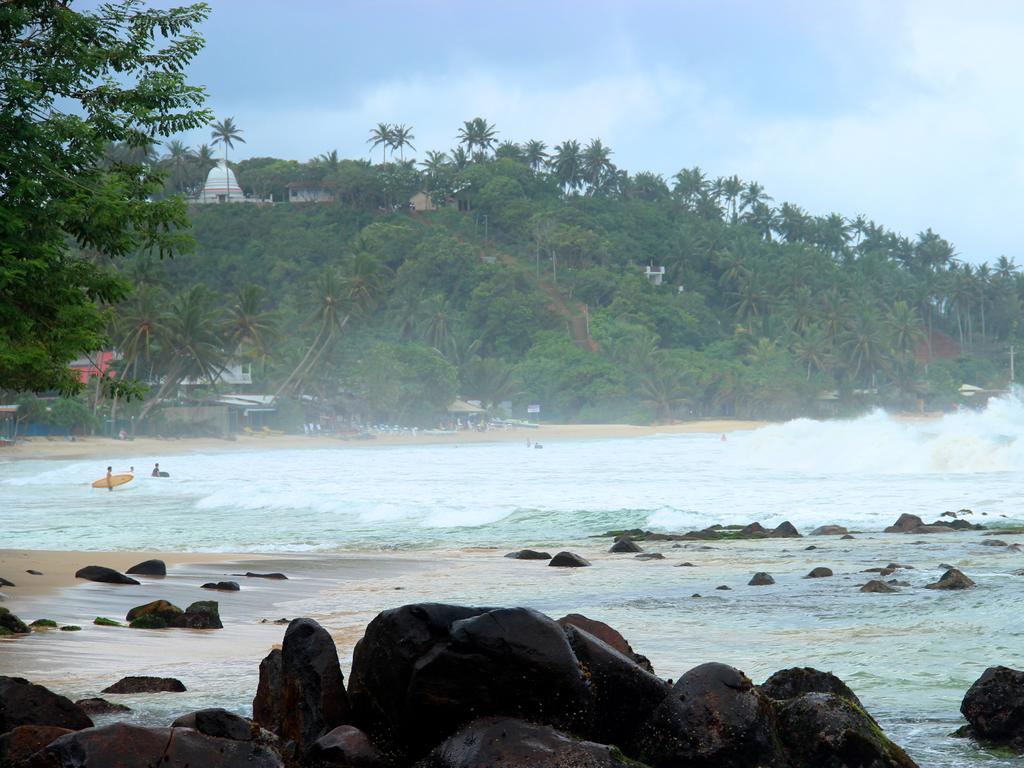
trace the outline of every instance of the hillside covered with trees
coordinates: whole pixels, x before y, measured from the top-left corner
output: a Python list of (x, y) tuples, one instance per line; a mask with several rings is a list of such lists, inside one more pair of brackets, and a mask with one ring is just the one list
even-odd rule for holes
[[(648, 172), (630, 173), (614, 164), (612, 150), (598, 139), (547, 146), (539, 140), (500, 141), (498, 128), (478, 117), (459, 128), (456, 148), (412, 158), (414, 134), (408, 126), (377, 125), (369, 134), (373, 161), (341, 159), (332, 151), (307, 162), (257, 157), (230, 164), (250, 198), (285, 200), (291, 182), (324, 191), (331, 202), (195, 205), (189, 207), (197, 248), (169, 260), (145, 251), (113, 265), (135, 286), (131, 296), (111, 310), (110, 338), (123, 355), (119, 374), (150, 383), (149, 400), (133, 408), (144, 418), (159, 400), (176, 397), (182, 382), (212, 376), (232, 360), (253, 363), (254, 391), (344, 404), (380, 422), (430, 425), (456, 395), (524, 417), (527, 403), (540, 403), (544, 420), (645, 422), (705, 416), (782, 417), (855, 412), (877, 405), (903, 409), (949, 406), (962, 383), (1005, 388), (1009, 375), (1008, 350), (1018, 334), (1024, 281), (1011, 259), (977, 267), (959, 259), (952, 245), (930, 229), (910, 239), (859, 216), (813, 215), (794, 203), (774, 201), (760, 184), (733, 176), (711, 179), (699, 168), (685, 168), (670, 179)], [(153, 151), (112, 147), (112, 155), (166, 171), (166, 195), (195, 195), (217, 159), (213, 149), (170, 142), (162, 159)], [(244, 133), (230, 120), (216, 124), (212, 135), (226, 149)], [(647, 266), (665, 269), (661, 285), (644, 274)]]

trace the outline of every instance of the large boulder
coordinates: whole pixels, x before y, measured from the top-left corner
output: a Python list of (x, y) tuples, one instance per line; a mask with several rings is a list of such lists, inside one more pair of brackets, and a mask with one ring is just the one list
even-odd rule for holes
[(860, 587), (859, 591), (865, 593), (894, 593), (900, 591), (881, 580), (873, 579)]
[(183, 683), (174, 678), (166, 678), (151, 676), (128, 676), (102, 690), (102, 693), (115, 694), (155, 693), (160, 692), (183, 692), (187, 690)]
[(174, 619), (171, 626), (195, 629), (217, 629), (224, 628), (219, 616), (219, 605), (217, 601), (196, 601), (185, 609), (184, 613)]
[(885, 533), (903, 533), (912, 532), (924, 525), (923, 520), (918, 516), (906, 513), (902, 513), (895, 523), (885, 529)]
[(831, 577), (834, 575), (832, 569), (825, 567), (815, 567), (803, 578), (807, 579), (824, 578)]
[(798, 538), (802, 536), (793, 524), (788, 521), (785, 521), (780, 524), (768, 534), (770, 538)]
[(306, 754), (305, 763), (314, 766), (337, 766), (341, 768), (387, 768), (387, 764), (382, 756), (363, 731), (351, 725), (342, 725), (333, 729), (316, 740)]
[(59, 737), (74, 731), (56, 726), (40, 725), (22, 725), (0, 735), (0, 766), (11, 766), (35, 753)]
[(592, 701), (586, 680), (561, 626), (539, 612), (522, 608), (488, 610), (426, 604), (409, 606), (380, 614), (370, 625), (354, 652), (350, 689), (357, 724), (365, 727), (376, 742), (392, 744), (412, 755), (421, 754), (471, 720), (484, 716), (529, 717), (575, 733), (587, 729), (592, 713)]
[(767, 572), (757, 572), (752, 577), (747, 585), (754, 586), (773, 585), (775, 582), (774, 578)]
[(1001, 666), (989, 667), (966, 693), (961, 705), (961, 712), (970, 724), (970, 732), (976, 738), (996, 744), (1008, 746), (1024, 754), (1024, 672)]
[(806, 693), (777, 705), (778, 733), (785, 746), (788, 758), (786, 765), (796, 768), (841, 768), (856, 766), (868, 768), (917, 768), (916, 763), (899, 747), (887, 738), (872, 718), (859, 706), (848, 698), (831, 693)]
[(256, 721), (282, 738), (295, 742), (300, 753), (310, 748), (317, 739), (326, 732), (345, 723), (349, 713), (349, 703), (334, 641), (326, 630), (312, 619), (299, 618), (292, 621), (286, 630), (279, 656), (273, 659), (273, 653), (261, 664), (259, 688), (253, 706)]
[(955, 568), (950, 568), (940, 577), (938, 581), (925, 585), (926, 589), (947, 590), (958, 590), (967, 589), (976, 586), (975, 582), (968, 577), (962, 572)]
[(779, 748), (773, 726), (774, 717), (769, 699), (760, 693), (746, 676), (735, 668), (719, 663), (706, 663), (691, 670), (682, 676), (636, 736), (636, 747), (631, 756), (655, 767), (747, 768), (780, 764)]
[(184, 613), (182, 609), (165, 600), (160, 599), (130, 609), (126, 615), (126, 621), (131, 624), (145, 618), (144, 623), (150, 628), (159, 622), (168, 627), (180, 616)]
[(165, 561), (158, 559), (151, 559), (139, 563), (133, 566), (126, 571), (127, 574), (141, 575), (159, 577), (165, 577), (167, 571)]
[(210, 708), (193, 712), (180, 716), (171, 723), (171, 728), (191, 728), (211, 737), (224, 738), (236, 741), (252, 741), (254, 736), (252, 723), (238, 715), (221, 708)]
[(460, 730), (434, 749), (428, 756), (416, 764), (416, 768), (562, 768), (627, 768), (638, 764), (624, 758), (618, 750), (606, 745), (580, 740), (545, 725), (539, 725), (516, 719), (490, 717), (475, 721)]
[(283, 768), (284, 763), (276, 751), (265, 745), (208, 736), (190, 728), (167, 728), (145, 727), (124, 723), (117, 723), (106, 726), (70, 733), (55, 740), (24, 763), (25, 768), (88, 768), (92, 766), (116, 768), (150, 768), (157, 765), (202, 768)]
[(167, 601), (160, 599), (131, 609), (126, 615), (126, 619), (132, 628), (158, 628), (171, 627), (201, 629), (219, 629), (223, 627), (219, 615), (219, 607), (217, 601), (196, 601), (183, 610)]
[(841, 536), (848, 535), (849, 533), (848, 529), (842, 526), (836, 525), (825, 525), (815, 528), (810, 535), (815, 536)]
[(632, 540), (628, 538), (621, 538), (613, 543), (609, 550), (610, 553), (637, 553), (642, 551), (642, 548)]
[(583, 630), (597, 638), (636, 663), (648, 672), (655, 674), (650, 661), (644, 656), (635, 652), (622, 634), (606, 623), (573, 612), (557, 620), (562, 627), (573, 626)]
[(205, 583), (201, 586), (204, 589), (223, 591), (239, 591), (240, 587), (238, 583), (234, 581), (222, 581), (218, 582), (211, 582)]
[(552, 567), (586, 567), (592, 564), (580, 555), (566, 551), (558, 552), (547, 564)]
[(584, 630), (568, 625), (564, 630), (574, 654), (588, 681), (594, 709), (593, 719), (585, 734), (591, 739), (599, 742), (625, 746), (630, 744), (638, 731), (669, 693), (670, 685), (641, 667), (632, 659)]
[[(356, 722), (381, 742), (391, 742), (412, 727), (418, 714), (407, 705), (406, 694), (418, 661), (449, 641), (449, 627), (456, 621), (483, 614), (491, 609), (428, 603), (406, 605), (380, 613), (367, 626), (364, 636), (355, 646), (348, 688), (349, 697)], [(263, 669), (261, 664), (261, 682), (263, 677)]]
[(860, 701), (851, 689), (839, 678), (833, 674), (808, 667), (793, 667), (774, 672), (760, 687), (761, 692), (773, 699), (780, 700), (792, 699), (807, 693), (828, 693), (845, 697), (861, 707)]
[(54, 726), (75, 730), (92, 727), (92, 721), (82, 710), (69, 699), (59, 695), (40, 685), (33, 684), (24, 678), (0, 676), (0, 734), (23, 725), (44, 726)]
[(91, 581), (105, 583), (138, 585), (140, 582), (113, 569), (101, 566), (91, 565), (78, 570), (75, 574), (75, 577)]

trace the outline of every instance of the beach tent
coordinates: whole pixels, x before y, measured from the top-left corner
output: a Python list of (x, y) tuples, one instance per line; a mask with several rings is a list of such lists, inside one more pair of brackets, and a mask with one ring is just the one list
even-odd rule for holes
[(451, 414), (463, 415), (476, 414), (482, 414), (486, 413), (486, 409), (461, 399), (456, 399), (452, 404), (447, 407), (447, 412)]

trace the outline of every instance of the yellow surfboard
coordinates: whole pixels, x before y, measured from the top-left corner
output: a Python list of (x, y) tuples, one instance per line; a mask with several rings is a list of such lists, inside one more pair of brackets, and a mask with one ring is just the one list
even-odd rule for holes
[(131, 474), (112, 474), (109, 480), (105, 477), (94, 481), (91, 485), (95, 488), (110, 488), (119, 486), (129, 482), (135, 477)]

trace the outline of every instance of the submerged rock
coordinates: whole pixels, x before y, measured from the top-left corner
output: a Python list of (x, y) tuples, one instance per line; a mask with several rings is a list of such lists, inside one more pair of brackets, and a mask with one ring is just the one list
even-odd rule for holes
[(201, 588), (220, 591), (239, 591), (240, 587), (238, 583), (233, 581), (222, 581), (220, 582), (210, 582), (203, 584)]
[(959, 709), (970, 724), (969, 733), (975, 738), (998, 745), (1007, 746), (1019, 753), (1024, 753), (1024, 672), (1003, 666), (989, 667), (966, 693)]
[(815, 536), (840, 536), (847, 535), (849, 532), (847, 528), (837, 525), (826, 525), (815, 528), (810, 535)]
[(525, 560), (550, 560), (552, 556), (548, 552), (537, 551), (529, 549), (525, 549), (514, 552), (510, 552), (505, 555), (506, 558)]
[(867, 582), (867, 583), (860, 587), (859, 591), (865, 593), (893, 593), (899, 591), (881, 580), (874, 579)]
[(654, 552), (648, 552), (635, 555), (635, 559), (640, 560), (662, 560), (666, 558), (662, 553)]
[(830, 577), (834, 575), (832, 569), (825, 567), (815, 567), (803, 578), (810, 579)]
[(128, 676), (123, 678), (116, 683), (102, 690), (102, 693), (117, 694), (151, 693), (164, 692), (186, 692), (186, 687), (180, 681), (174, 678), (169, 678), (149, 676)]
[(925, 585), (926, 589), (949, 590), (958, 590), (970, 588), (976, 586), (975, 582), (968, 577), (962, 572), (955, 568), (951, 568), (944, 573), (936, 582)]
[(614, 542), (608, 551), (611, 553), (637, 553), (642, 551), (642, 548), (632, 540), (627, 538), (623, 538)]
[(108, 701), (102, 698), (94, 697), (79, 700), (75, 702), (87, 715), (110, 714), (128, 712), (132, 710), (125, 705)]
[(756, 572), (747, 584), (753, 586), (770, 585), (775, 583), (774, 579), (768, 572)]
[(91, 565), (78, 570), (75, 574), (75, 577), (91, 581), (103, 583), (139, 585), (140, 582), (113, 569), (101, 566)]
[(555, 555), (550, 561), (548, 565), (552, 567), (587, 567), (591, 565), (589, 561), (577, 554), (566, 551), (562, 551)]

